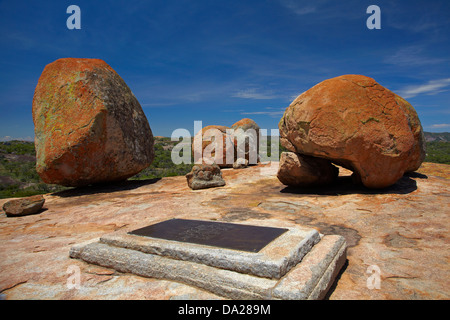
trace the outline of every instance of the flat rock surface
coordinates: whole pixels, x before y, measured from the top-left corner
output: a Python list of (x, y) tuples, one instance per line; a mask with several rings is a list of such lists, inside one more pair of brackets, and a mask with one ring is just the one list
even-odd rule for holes
[[(188, 187), (184, 176), (144, 181), (128, 181), (107, 186), (79, 188), (45, 196), (46, 201), (41, 214), (19, 217), (8, 217), (0, 212), (0, 294), (7, 299), (220, 299), (220, 297), (199, 289), (172, 281), (151, 279), (117, 272), (69, 258), (69, 251), (72, 246), (118, 230), (135, 229), (172, 218), (212, 220), (230, 222), (245, 222), (273, 227), (295, 225), (316, 228), (321, 234), (337, 234), (345, 237), (348, 245), (347, 262), (336, 286), (331, 289), (329, 299), (450, 299), (449, 241), (448, 232), (450, 224), (450, 166), (424, 163), (418, 172), (405, 176), (393, 186), (380, 190), (370, 190), (352, 185), (349, 171), (342, 169), (337, 184), (321, 188), (295, 189), (284, 186), (276, 179), (277, 165), (270, 171), (267, 166), (260, 165), (241, 170), (225, 169), (222, 174), (227, 184), (223, 187), (194, 191)], [(367, 270), (380, 270), (380, 288), (368, 289), (368, 279), (377, 275)], [(67, 286), (79, 269), (81, 286), (75, 289)], [(0, 207), (8, 200), (1, 199)]]

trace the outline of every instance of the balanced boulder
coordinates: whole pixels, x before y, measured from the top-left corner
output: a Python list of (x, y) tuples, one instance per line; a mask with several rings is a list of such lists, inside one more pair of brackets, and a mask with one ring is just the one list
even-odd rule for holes
[(221, 168), (231, 168), (238, 158), (246, 159), (248, 164), (257, 164), (259, 157), (259, 138), (260, 128), (252, 119), (244, 118), (234, 124), (230, 127), (218, 125), (212, 125), (202, 128), (195, 136), (192, 144), (192, 148), (195, 162), (199, 163), (201, 158), (203, 164), (210, 164), (215, 163)]
[(355, 179), (370, 188), (382, 188), (394, 184), (404, 173), (417, 170), (425, 158), (425, 144), (422, 127), (417, 114), (413, 107), (404, 99), (377, 83), (374, 79), (360, 75), (345, 75), (323, 81), (297, 97), (286, 110), (279, 124), (281, 144), (290, 151), (300, 154), (326, 159), (353, 171)]
[(257, 164), (258, 160), (259, 144), (259, 139), (260, 127), (253, 120), (248, 118), (244, 118), (232, 125), (231, 128), (233, 131), (232, 138), (236, 147), (236, 153), (237, 151), (236, 159), (240, 158), (244, 158), (248, 160), (249, 164)]
[(87, 59), (65, 58), (56, 61), (46, 66), (38, 82), (33, 99), (33, 118), (35, 126), (35, 139), (37, 158), (36, 170), (44, 182), (68, 186), (82, 186), (97, 183), (124, 180), (136, 174), (151, 164), (154, 156), (152, 132), (145, 115), (138, 101), (125, 82), (107, 63), (98, 59)]
[(236, 152), (232, 137), (229, 133), (230, 128), (225, 126), (213, 125), (202, 128), (195, 136), (192, 146), (194, 156), (194, 160), (197, 164), (198, 159), (202, 159), (202, 163), (207, 164), (216, 164), (221, 168), (232, 167), (234, 162)]

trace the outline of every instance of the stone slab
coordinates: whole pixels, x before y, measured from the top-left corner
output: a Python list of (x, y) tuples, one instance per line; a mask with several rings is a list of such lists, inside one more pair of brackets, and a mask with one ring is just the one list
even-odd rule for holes
[(322, 237), (324, 238), (318, 243), (320, 244), (313, 247), (311, 251), (305, 256), (302, 262), (292, 269), (290, 273), (279, 282), (273, 292), (274, 297), (282, 298), (291, 300), (318, 299), (322, 299), (326, 294), (333, 283), (335, 278), (345, 263), (346, 259), (346, 244), (345, 240), (342, 236), (332, 235)]
[[(140, 236), (128, 233), (124, 231), (106, 235), (100, 238), (101, 243), (167, 257), (174, 259), (193, 262), (228, 270), (255, 275), (261, 277), (273, 278), (278, 279), (285, 275), (289, 270), (300, 262), (303, 257), (320, 239), (319, 233), (314, 229), (297, 227), (299, 228), (285, 228), (286, 231), (272, 241), (258, 252), (250, 252), (184, 242), (175, 241), (157, 238)], [(253, 227), (249, 225), (239, 224), (244, 227)]]
[(170, 280), (176, 281), (204, 289), (218, 295), (234, 299), (265, 299), (269, 296), (271, 289), (276, 285), (277, 280), (262, 278), (227, 270), (220, 269), (192, 262), (172, 259), (157, 255), (149, 254), (138, 251), (112, 246), (98, 242), (94, 242), (84, 246), (71, 249), (70, 257), (80, 259), (92, 264), (114, 269), (120, 272), (130, 273), (145, 277)]
[(176, 281), (204, 289), (220, 296), (232, 299), (280, 299), (284, 300), (301, 299), (319, 299), (324, 297), (346, 259), (346, 246), (344, 238), (340, 236), (325, 236), (305, 255), (302, 261), (284, 276), (281, 280), (275, 279), (270, 279), (218, 268), (190, 261), (183, 261), (127, 248), (119, 247), (101, 242), (97, 240), (91, 242), (73, 246), (70, 251), (70, 257), (82, 260), (86, 262), (114, 269), (120, 272), (131, 273), (141, 276)]

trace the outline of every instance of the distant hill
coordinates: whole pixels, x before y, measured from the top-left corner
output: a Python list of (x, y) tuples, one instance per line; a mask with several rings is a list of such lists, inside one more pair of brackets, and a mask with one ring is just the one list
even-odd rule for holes
[(424, 132), (425, 138), (427, 142), (437, 141), (438, 142), (449, 142), (450, 140), (450, 132), (434, 133), (428, 132)]
[(430, 162), (437, 163), (450, 164), (450, 132), (436, 133), (424, 132), (426, 143), (426, 157), (425, 161)]

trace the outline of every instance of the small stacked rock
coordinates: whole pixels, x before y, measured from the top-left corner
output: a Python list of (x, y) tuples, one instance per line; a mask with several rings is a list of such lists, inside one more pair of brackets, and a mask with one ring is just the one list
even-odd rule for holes
[[(232, 137), (226, 130), (231, 128), (225, 126), (211, 125), (203, 128), (195, 135), (192, 147), (194, 156), (194, 160), (198, 159), (202, 159), (202, 162), (206, 164), (217, 164), (220, 168), (232, 167), (233, 165), (234, 159), (236, 152)], [(197, 141), (201, 141), (201, 143), (196, 143)], [(226, 158), (228, 153), (228, 159)]]
[(230, 129), (233, 129), (233, 139), (237, 153), (235, 159), (245, 158), (250, 165), (257, 164), (258, 160), (259, 150), (259, 137), (260, 127), (253, 120), (248, 118), (244, 118), (232, 125)]
[(23, 198), (10, 200), (3, 205), (3, 209), (8, 217), (22, 216), (34, 214), (39, 212), (42, 208), (44, 204), (45, 200), (42, 195), (36, 195), (29, 197)]
[[(302, 155), (324, 159), (353, 171), (353, 179), (369, 188), (383, 188), (394, 184), (404, 173), (417, 170), (425, 158), (425, 141), (421, 124), (414, 108), (404, 99), (377, 83), (374, 79), (360, 75), (345, 75), (323, 81), (297, 97), (286, 110), (279, 124), (281, 144), (290, 151)], [(292, 162), (281, 161), (279, 176), (283, 182), (292, 183), (285, 178), (289, 173), (290, 169), (282, 167)], [(288, 159), (296, 159), (292, 155)]]
[(247, 159), (243, 158), (238, 158), (233, 164), (233, 169), (240, 169), (248, 167), (248, 163), (249, 163)]
[(151, 164), (154, 156), (153, 146), (154, 142), (152, 133), (146, 117), (139, 103), (123, 79), (103, 60), (95, 59), (64, 58), (56, 61), (46, 66), (39, 79), (33, 98), (33, 118), (35, 126), (35, 141), (37, 157), (36, 170), (44, 182), (68, 186), (83, 186), (96, 183), (124, 180), (138, 173)]
[(340, 170), (329, 161), (325, 159), (316, 158), (304, 155), (300, 155), (293, 152), (284, 152), (281, 154), (279, 168), (277, 175), (278, 179), (285, 185), (298, 187), (317, 186), (325, 185), (333, 183), (337, 178)]
[(186, 176), (188, 185), (191, 189), (195, 190), (216, 187), (224, 186), (225, 182), (222, 177), (222, 174), (219, 166), (215, 164), (210, 165), (204, 164), (200, 164), (198, 165), (194, 165), (191, 171)]

